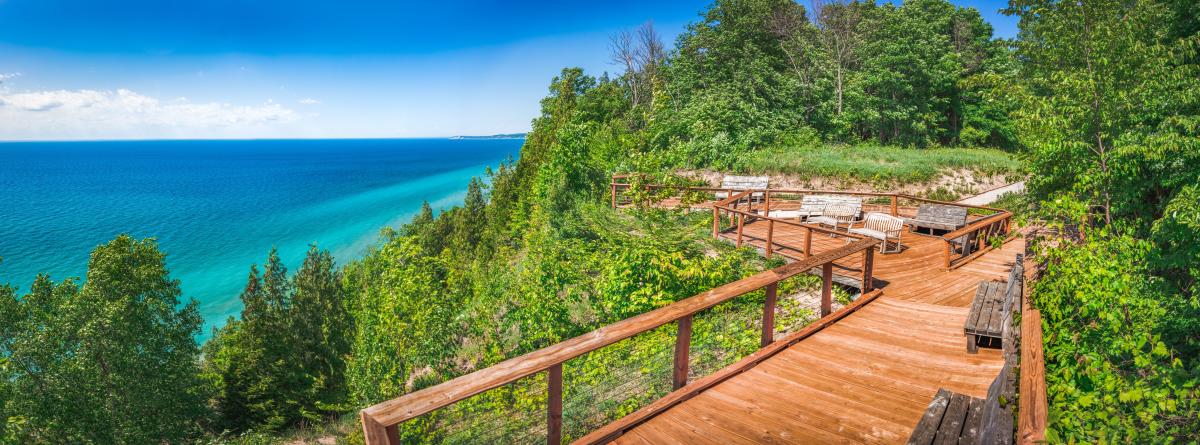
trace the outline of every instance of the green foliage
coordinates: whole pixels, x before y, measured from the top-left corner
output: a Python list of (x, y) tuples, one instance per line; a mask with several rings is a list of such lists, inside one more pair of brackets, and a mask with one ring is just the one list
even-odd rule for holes
[(1017, 121), (1018, 137), (1028, 149), (1030, 198), (1040, 206), (1036, 211), (1059, 236), (1047, 242), (1060, 247), (1045, 249), (1046, 273), (1034, 290), (1035, 301), (1046, 317), (1047, 383), (1051, 400), (1050, 438), (1054, 441), (1146, 443), (1193, 442), (1200, 433), (1199, 359), (1200, 304), (1197, 300), (1196, 232), (1200, 209), (1195, 185), (1200, 176), (1200, 124), (1200, 58), (1197, 54), (1200, 27), (1195, 2), (1102, 0), (1081, 2), (1023, 0), (1011, 2), (1009, 12), (1021, 16), (1021, 39), (1017, 42), (1022, 74), (1028, 84)]
[(745, 154), (772, 145), (791, 146), (793, 135), (809, 128), (822, 140), (852, 141), (870, 140), (878, 143), (919, 146), (959, 144), (1012, 148), (1016, 145), (1010, 116), (1015, 110), (1015, 63), (1005, 42), (992, 39), (992, 29), (973, 8), (959, 8), (944, 0), (923, 0), (877, 6), (873, 1), (825, 4), (812, 18), (802, 5), (786, 0), (727, 0), (715, 2), (679, 39), (676, 50), (664, 63), (664, 94), (671, 104), (652, 110), (649, 140), (651, 150), (661, 151), (671, 165), (726, 169), (738, 164)]
[(1197, 388), (1200, 376), (1196, 355), (1180, 354), (1180, 343), (1196, 340), (1172, 336), (1180, 324), (1195, 326), (1196, 306), (1184, 311), (1162, 303), (1174, 297), (1146, 266), (1153, 244), (1124, 236), (1096, 233), (1084, 244), (1043, 250), (1050, 267), (1033, 288), (1033, 301), (1043, 314), (1047, 390), (1050, 408), (1049, 438), (1056, 442), (1081, 443), (1167, 443), (1195, 438), (1200, 432), (1200, 393)]
[(12, 443), (90, 443), (113, 444), (180, 442), (196, 433), (203, 410), (201, 385), (194, 368), (199, 351), (193, 339), (201, 322), (194, 300), (181, 306), (178, 280), (171, 279), (153, 239), (138, 241), (124, 234), (92, 251), (85, 284), (81, 287), (72, 278), (55, 284), (45, 274), (38, 277), (29, 293), (18, 298), (11, 287), (0, 288), (0, 375), (5, 430), (0, 438)]
[(743, 157), (739, 164), (739, 171), (750, 173), (763, 173), (786, 174), (802, 177), (818, 177), (867, 182), (884, 186), (928, 182), (949, 171), (963, 169), (982, 175), (1013, 174), (1021, 171), (1020, 163), (1005, 152), (993, 149), (940, 148), (918, 150), (901, 148), (863, 145), (857, 146), (831, 146), (819, 144), (800, 146), (783, 146), (759, 151)]
[(256, 267), (251, 266), (247, 284), (241, 296), (244, 307), (241, 319), (231, 319), (205, 344), (202, 374), (213, 388), (212, 404), (215, 414), (213, 430), (240, 432), (250, 429), (279, 430), (306, 421), (320, 421), (330, 414), (344, 410), (345, 388), (345, 356), (349, 351), (350, 318), (345, 308), (341, 274), (336, 268), (331, 255), (312, 246), (299, 272), (290, 280), (275, 250), (271, 250), (261, 278)]
[[(1200, 181), (1200, 118), (1200, 62), (1196, 55), (1200, 36), (1196, 32), (1196, 18), (1178, 10), (1180, 2), (1162, 1), (1127, 2), (1108, 0), (1073, 3), (1044, 0), (1013, 1), (1010, 12), (1021, 16), (1022, 39), (1018, 42), (1019, 54), (1028, 62), (1022, 65), (1023, 77), (1029, 80), (1031, 92), (1017, 120), (1024, 144), (1030, 149), (1028, 157), (1032, 173), (1029, 190), (1041, 199), (1068, 192), (1076, 195), (1095, 208), (1096, 218), (1107, 223), (1120, 219), (1143, 235), (1180, 187)], [(1175, 25), (1190, 30), (1190, 34), (1171, 33)]]

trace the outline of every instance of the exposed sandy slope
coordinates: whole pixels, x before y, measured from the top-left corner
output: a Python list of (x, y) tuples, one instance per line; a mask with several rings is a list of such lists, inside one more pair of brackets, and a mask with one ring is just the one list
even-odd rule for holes
[[(862, 192), (897, 192), (921, 196), (925, 196), (940, 188), (959, 197), (966, 197), (1007, 185), (1011, 182), (1003, 175), (983, 175), (968, 169), (949, 170), (933, 181), (907, 184), (890, 187), (882, 187), (865, 181), (849, 181), (835, 178), (815, 177), (802, 177), (795, 175), (769, 175), (771, 188), (855, 191)], [(708, 170), (680, 170), (675, 173), (683, 176), (703, 180), (713, 186), (719, 186), (725, 173)]]

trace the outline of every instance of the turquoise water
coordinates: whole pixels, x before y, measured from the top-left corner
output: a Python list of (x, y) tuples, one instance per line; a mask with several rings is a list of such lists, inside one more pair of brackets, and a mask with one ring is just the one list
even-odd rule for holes
[(173, 276), (180, 280), (185, 299), (196, 298), (206, 322), (201, 338), (208, 337), (212, 326), (241, 311), (239, 295), (251, 264), (262, 264), (271, 246), (277, 246), (290, 272), (297, 269), (310, 242), (332, 252), (340, 265), (360, 256), (377, 240), (380, 228), (406, 223), (426, 199), (437, 209), (461, 203), (469, 178), (483, 175), (486, 168), (518, 154), (522, 140), (391, 139), (387, 140), (301, 140), (0, 143), (0, 283), (10, 283), (26, 291), (38, 272), (47, 272), (57, 281), (67, 277), (84, 277), (90, 250), (121, 233), (157, 238)]

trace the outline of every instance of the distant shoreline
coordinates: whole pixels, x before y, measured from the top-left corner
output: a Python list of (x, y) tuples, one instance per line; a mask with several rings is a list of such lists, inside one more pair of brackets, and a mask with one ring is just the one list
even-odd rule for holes
[(448, 139), (454, 140), (466, 140), (489, 139), (525, 139), (527, 134), (528, 133), (513, 133), (511, 134), (501, 134), (481, 136), (453, 136)]

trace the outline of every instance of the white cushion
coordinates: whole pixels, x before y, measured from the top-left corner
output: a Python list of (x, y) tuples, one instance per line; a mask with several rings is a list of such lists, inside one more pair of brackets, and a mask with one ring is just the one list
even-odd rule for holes
[(797, 218), (815, 215), (819, 215), (821, 213), (805, 210), (773, 210), (768, 212), (768, 216), (774, 218)]
[(835, 225), (839, 223), (836, 218), (828, 216), (819, 216), (817, 217), (809, 218), (808, 222), (815, 223), (830, 225)]
[(886, 233), (876, 230), (864, 228), (852, 228), (848, 232), (867, 236), (886, 241), (887, 237)]

